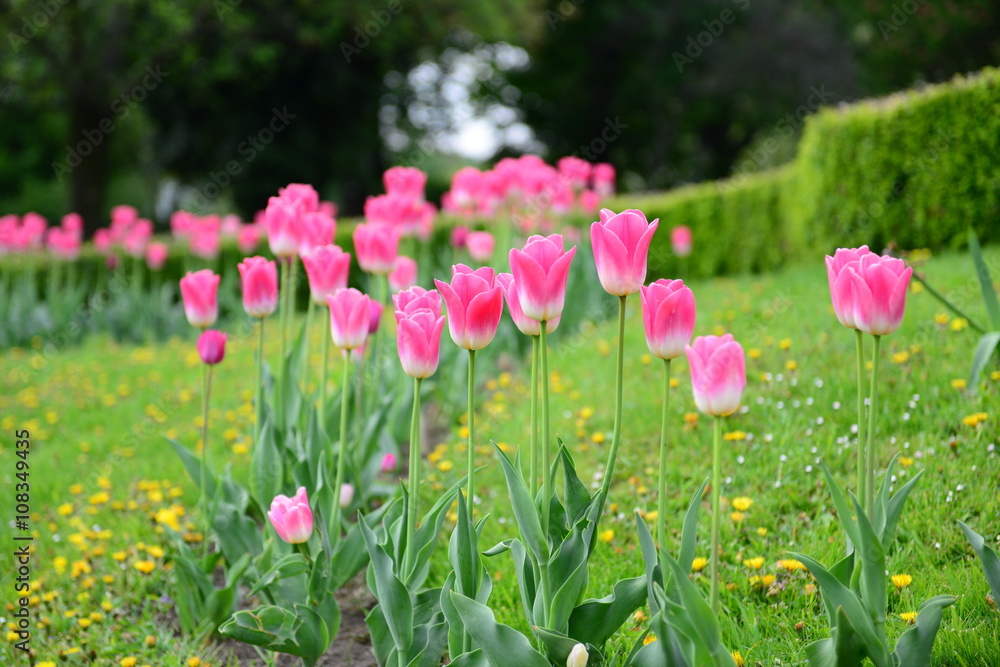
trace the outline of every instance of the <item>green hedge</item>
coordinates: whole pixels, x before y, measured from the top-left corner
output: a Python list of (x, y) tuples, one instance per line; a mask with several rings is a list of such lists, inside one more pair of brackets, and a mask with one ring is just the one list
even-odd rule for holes
[(683, 273), (698, 276), (765, 270), (797, 257), (816, 257), (835, 247), (868, 244), (879, 250), (894, 242), (901, 248), (936, 248), (964, 242), (966, 230), (973, 226), (983, 241), (1000, 241), (1000, 76), (1000, 70), (991, 68), (950, 82), (838, 108), (824, 109), (807, 120), (795, 161), (778, 169), (646, 195), (623, 195), (608, 205), (611, 209), (640, 208), (650, 217), (660, 217), (665, 231), (674, 225), (687, 224), (695, 234), (695, 251), (687, 268), (669, 253), (669, 233), (659, 234), (652, 248), (650, 271), (655, 276)]

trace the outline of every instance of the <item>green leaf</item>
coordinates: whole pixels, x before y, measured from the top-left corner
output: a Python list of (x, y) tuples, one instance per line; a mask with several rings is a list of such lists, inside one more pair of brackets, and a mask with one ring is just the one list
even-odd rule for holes
[(599, 664), (603, 661), (597, 654), (597, 649), (586, 642), (581, 642), (565, 635), (545, 628), (535, 628), (536, 636), (545, 645), (546, 655), (549, 661), (558, 665), (565, 665), (570, 654), (574, 647), (579, 643), (586, 643), (589, 656), (588, 663)]
[(943, 609), (953, 604), (957, 598), (950, 596), (937, 596), (924, 602), (921, 606), (914, 624), (903, 633), (898, 639), (894, 653), (900, 665), (907, 667), (930, 667), (931, 663), (932, 648), (942, 620)]
[(565, 489), (565, 505), (568, 518), (571, 523), (575, 522), (581, 518), (586, 511), (592, 499), (586, 484), (580, 479), (576, 471), (575, 463), (569, 450), (560, 443), (559, 456), (562, 466)]
[(821, 461), (821, 466), (837, 511), (839, 520), (843, 526), (852, 545), (858, 544), (859, 540), (858, 528), (853, 518), (852, 506), (836, 483), (825, 461)]
[(241, 642), (262, 647), (269, 650), (289, 654), (308, 659), (314, 659), (322, 654), (322, 650), (317, 651), (326, 629), (320, 630), (316, 623), (322, 624), (322, 620), (312, 610), (297, 604), (295, 612), (276, 606), (266, 606), (253, 610), (238, 611), (220, 627), (220, 633)]
[[(511, 541), (511, 552), (515, 565), (515, 572), (517, 579), (523, 607), (525, 612), (525, 617), (529, 625), (535, 625), (534, 603), (536, 600), (536, 580), (533, 564), (527, 556), (527, 552), (519, 540), (515, 539)], [(538, 595), (537, 599), (541, 600), (542, 596)]]
[(810, 667), (837, 667), (858, 666), (862, 665), (865, 656), (863, 644), (846, 615), (843, 608), (839, 607), (836, 611), (837, 622), (831, 627), (831, 637), (816, 641), (806, 646), (806, 653)]
[(885, 554), (880, 541), (858, 501), (854, 498), (858, 530), (860, 534), (860, 541), (855, 544), (861, 564), (860, 587), (862, 599), (874, 623), (874, 627), (880, 641), (884, 643), (884, 627), (887, 598), (885, 567)]
[(549, 563), (549, 575), (551, 584), (556, 589), (550, 604), (550, 614), (546, 619), (548, 628), (561, 633), (566, 633), (569, 618), (577, 602), (585, 590), (588, 575), (587, 568), (588, 556), (585, 532), (590, 520), (584, 519), (577, 524), (551, 557)]
[(550, 667), (549, 661), (534, 649), (526, 637), (511, 627), (497, 622), (491, 609), (457, 593), (451, 592), (452, 601), (461, 616), (466, 627), (494, 667), (512, 665), (520, 667)]
[[(890, 667), (888, 650), (876, 631), (870, 613), (860, 598), (815, 560), (802, 554), (791, 553), (790, 555), (804, 564), (817, 581), (829, 609), (843, 609), (852, 626), (864, 643), (866, 653), (877, 667)], [(831, 628), (836, 626), (839, 611), (829, 619)]]
[(651, 613), (654, 617), (659, 611), (659, 606), (653, 591), (654, 583), (664, 587), (663, 573), (660, 568), (658, 551), (649, 529), (641, 515), (637, 511), (636, 516), (636, 524), (639, 537), (641, 550), (643, 555), (646, 572), (647, 597), (650, 605)]
[(1000, 559), (992, 548), (986, 544), (985, 539), (961, 521), (957, 521), (980, 560), (982, 566), (994, 600), (998, 604), (1000, 604)]
[(294, 553), (286, 555), (280, 559), (266, 572), (257, 581), (252, 587), (248, 593), (248, 597), (254, 595), (267, 586), (279, 579), (298, 575), (309, 571), (309, 566), (302, 554)]
[(684, 573), (690, 572), (696, 551), (697, 527), (699, 508), (708, 480), (707, 478), (697, 490), (690, 502), (684, 518), (678, 564)]
[(365, 518), (361, 516), (358, 523), (369, 554), (375, 586), (373, 593), (380, 604), (387, 624), (397, 650), (404, 651), (411, 645), (413, 638), (413, 608), (409, 593), (404, 585), (394, 573), (392, 561), (382, 545), (377, 544), (375, 535), (367, 524)]
[[(200, 489), (201, 479), (201, 459), (188, 449), (172, 438), (166, 438), (177, 454), (180, 459), (189, 477), (196, 487)], [(206, 470), (206, 494), (211, 497), (215, 495), (217, 482), (215, 477), (211, 470)]]
[(661, 556), (673, 573), (673, 577), (682, 605), (668, 603), (663, 612), (666, 621), (697, 642), (699, 649), (696, 665), (712, 665), (716, 667), (735, 667), (735, 662), (731, 654), (723, 643), (716, 615), (703, 597), (701, 593), (676, 561), (666, 553)]
[(989, 361), (1000, 343), (1000, 331), (993, 331), (983, 335), (980, 339), (974, 354), (973, 364), (968, 383), (968, 386), (974, 390), (977, 388), (980, 376)]
[(275, 432), (270, 420), (265, 420), (261, 430), (261, 436), (253, 447), (250, 468), (250, 490), (259, 507), (266, 512), (275, 496), (280, 493), (283, 480), (283, 462), (275, 441)]
[(449, 667), (493, 667), (481, 649), (476, 650), (459, 655), (449, 663)]
[(979, 281), (984, 303), (994, 330), (1000, 330), (1000, 302), (993, 287), (993, 283), (986, 264), (983, 258), (980, 243), (973, 229), (969, 229), (969, 249), (975, 265), (976, 274)]
[(886, 507), (886, 514), (885, 525), (880, 535), (880, 539), (884, 549), (888, 549), (893, 541), (898, 523), (909, 495), (924, 473), (923, 469), (897, 491), (889, 500)]
[(524, 540), (537, 562), (546, 562), (549, 557), (549, 547), (547, 539), (542, 529), (541, 522), (537, 508), (532, 500), (519, 471), (512, 464), (506, 455), (494, 442), (494, 447), (500, 458), (514, 514)]
[(418, 590), (428, 575), (430, 564), (430, 555), (433, 550), (440, 535), (446, 512), (458, 491), (457, 485), (440, 497), (425, 515), (418, 526), (414, 538), (414, 545), (405, 548), (416, 548), (416, 555), (413, 559), (413, 569), (404, 578), (406, 584), (412, 589)]
[(569, 620), (569, 636), (580, 642), (585, 642), (601, 648), (606, 642), (626, 621), (633, 612), (645, 603), (647, 597), (646, 576), (628, 579), (624, 579), (616, 583), (612, 594), (600, 599), (587, 600), (573, 610)]

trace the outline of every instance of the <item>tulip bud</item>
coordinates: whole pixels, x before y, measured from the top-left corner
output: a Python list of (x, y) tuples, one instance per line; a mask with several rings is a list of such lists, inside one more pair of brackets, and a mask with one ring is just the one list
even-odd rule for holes
[(212, 365), (218, 364), (223, 360), (225, 353), (225, 346), (227, 338), (226, 334), (216, 330), (209, 329), (204, 331), (200, 336), (196, 345), (201, 359), (205, 364)]
[(581, 643), (577, 643), (573, 648), (567, 658), (566, 667), (586, 667), (589, 657), (588, 651), (586, 649), (585, 645)]
[(300, 487), (294, 497), (290, 498), (283, 495), (276, 496), (272, 502), (268, 513), (268, 517), (278, 535), (283, 541), (294, 544), (307, 542), (312, 533), (313, 527), (313, 517), (305, 487)]

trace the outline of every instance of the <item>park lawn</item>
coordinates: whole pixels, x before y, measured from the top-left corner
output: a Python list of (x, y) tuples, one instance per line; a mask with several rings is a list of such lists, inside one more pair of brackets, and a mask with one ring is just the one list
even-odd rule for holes
[[(138, 665), (178, 664), (194, 656), (221, 664), (213, 649), (189, 645), (164, 624), (170, 617), (169, 555), (160, 522), (173, 522), (197, 539), (197, 496), (163, 434), (194, 447), (200, 434), (201, 368), (191, 339), (146, 347), (119, 346), (99, 335), (80, 347), (49, 354), (42, 348), (10, 351), (0, 358), (3, 478), (8, 489), (14, 481), (14, 429), (31, 431), (31, 503), (36, 552), (32, 561), (37, 628), (31, 642), (40, 662), (67, 652), (67, 664), (85, 664), (91, 650), (102, 665), (134, 655)], [(723, 525), (723, 579), (732, 592), (724, 593), (723, 638), (751, 664), (803, 664), (805, 644), (826, 634), (826, 616), (807, 572), (778, 565), (793, 550), (829, 563), (845, 546), (817, 462), (825, 459), (842, 485), (854, 488), (854, 456), (849, 437), (856, 419), (854, 335), (838, 325), (830, 307), (824, 267), (817, 262), (771, 275), (693, 282), (700, 309), (697, 334), (732, 331), (748, 351), (745, 412), (727, 419), (723, 494), (729, 503)], [(912, 584), (890, 594), (892, 635), (905, 629), (902, 612), (915, 611), (924, 599), (943, 592), (960, 598), (946, 615), (935, 651), (935, 665), (994, 665), (1000, 662), (1000, 616), (986, 602), (987, 587), (978, 564), (954, 521), (961, 518), (989, 539), (998, 533), (1000, 464), (996, 456), (999, 380), (987, 377), (976, 395), (955, 385), (967, 376), (976, 337), (926, 292), (913, 290), (902, 330), (884, 340), (881, 364), (878, 441), (880, 466), (902, 453), (897, 475), (904, 481), (925, 470), (909, 502), (889, 563), (890, 574), (912, 574)], [(630, 298), (627, 324), (625, 422), (611, 505), (591, 569), (590, 595), (608, 595), (615, 580), (642, 574), (633, 511), (654, 512), (663, 365), (646, 354), (637, 297)], [(559, 330), (551, 338), (552, 431), (567, 443), (582, 477), (597, 483), (611, 441), (616, 323), (600, 322), (577, 331)], [(478, 510), (488, 515), (482, 547), (517, 534), (491, 438), (511, 452), (528, 438), (527, 378), (521, 366), (503, 375), (484, 365), (478, 373), (486, 388), (478, 413)], [(213, 460), (232, 460), (239, 477), (248, 463), (255, 336), (232, 338), (214, 381), (209, 443)], [(673, 368), (668, 526), (675, 534), (691, 494), (709, 473), (711, 423), (695, 416), (685, 360)], [(931, 282), (957, 298), (972, 317), (985, 321), (970, 258), (951, 253), (931, 259), (923, 269)], [(425, 497), (455, 482), (464, 468), (464, 432), (458, 414), (438, 442), (425, 443), (429, 476)], [(509, 554), (486, 560), (494, 581), (492, 603), (500, 620), (526, 631)], [(641, 614), (613, 640), (612, 652), (622, 656), (646, 626)], [(6, 603), (15, 598), (9, 569), (0, 572)], [(447, 564), (442, 541), (433, 573), (442, 578)], [(0, 508), (13, 517), (12, 494), (5, 494)], [(750, 507), (735, 515), (734, 498), (749, 499)], [(703, 510), (700, 536), (707, 541), (709, 515)], [(963, 421), (979, 412), (988, 416), (974, 427)], [(986, 252), (992, 267), (1000, 262), (1000, 251)], [(277, 356), (276, 337), (271, 335), (268, 355)], [(763, 556), (759, 570), (742, 563)], [(313, 367), (319, 366), (318, 343), (313, 343)], [(694, 575), (707, 592), (707, 579)]]

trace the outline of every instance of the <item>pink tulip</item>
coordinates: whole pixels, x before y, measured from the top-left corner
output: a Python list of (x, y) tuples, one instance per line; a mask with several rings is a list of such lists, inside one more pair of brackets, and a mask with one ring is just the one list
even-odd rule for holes
[(135, 222), (138, 218), (138, 212), (134, 207), (127, 205), (118, 205), (112, 208), (110, 216), (111, 220), (113, 226), (128, 226)]
[(330, 314), (331, 335), (335, 346), (343, 350), (351, 350), (363, 346), (369, 334), (371, 317), (370, 298), (356, 289), (352, 288), (344, 288), (327, 297)]
[(78, 213), (72, 212), (63, 216), (61, 223), (62, 228), (66, 231), (74, 235), (77, 239), (82, 240), (84, 224), (82, 218)]
[(458, 249), (466, 247), (467, 240), (469, 232), (468, 228), (464, 226), (457, 226), (452, 229), (450, 236), (450, 241), (453, 248)]
[(369, 303), (369, 335), (374, 335), (380, 327), (384, 306), (372, 298)]
[(162, 269), (168, 257), (169, 250), (166, 244), (158, 242), (154, 242), (149, 244), (146, 249), (146, 262), (149, 268), (154, 271), (158, 271)]
[(243, 305), (246, 313), (252, 317), (263, 319), (271, 315), (277, 307), (279, 290), (276, 263), (258, 255), (246, 259), (237, 266), (242, 280)]
[(526, 316), (539, 321), (547, 321), (561, 315), (564, 305), (569, 268), (576, 251), (575, 245), (568, 251), (563, 251), (563, 237), (557, 233), (546, 237), (534, 235), (529, 238), (523, 249), (511, 249), (509, 259), (519, 302)]
[(108, 253), (110, 251), (112, 243), (110, 230), (106, 228), (102, 228), (95, 231), (93, 241), (95, 249), (98, 253), (103, 255)]
[(600, 197), (598, 193), (593, 190), (587, 190), (583, 191), (580, 195), (580, 206), (584, 213), (591, 215), (598, 210), (600, 203)]
[(397, 345), (401, 364), (405, 373), (415, 378), (426, 378), (434, 374), (438, 366), (440, 353), (440, 339), (444, 324), (445, 318), (438, 315), (428, 308), (413, 308), (406, 311), (396, 311), (397, 325)]
[(648, 286), (641, 286), (640, 292), (644, 325), (647, 343), (652, 354), (662, 359), (673, 359), (683, 354), (691, 339), (696, 320), (696, 306), (693, 292), (680, 280), (671, 280), (659, 279)]
[[(512, 273), (501, 273), (496, 275), (496, 282), (500, 286), (507, 304), (508, 309), (515, 324), (522, 333), (529, 336), (540, 336), (540, 322), (526, 316), (521, 308)], [(561, 317), (558, 316), (546, 322), (546, 333), (552, 333), (558, 326)]]
[(427, 174), (416, 168), (397, 166), (386, 170), (382, 176), (387, 195), (399, 195), (416, 202), (422, 202), (424, 198), (424, 191), (427, 178)]
[(397, 458), (394, 453), (388, 452), (383, 457), (380, 466), (381, 473), (386, 474), (393, 472), (397, 466)]
[(204, 329), (214, 324), (218, 316), (217, 292), (220, 276), (207, 269), (189, 273), (180, 280), (180, 288), (186, 316), (190, 324), (195, 327)]
[(693, 249), (693, 234), (690, 228), (682, 224), (671, 229), (670, 239), (673, 253), (679, 257), (686, 257), (690, 255)]
[(213, 260), (218, 257), (220, 250), (220, 236), (218, 230), (209, 228), (210, 229), (199, 229), (192, 234), (189, 238), (189, 247), (192, 254), (197, 257), (204, 259)]
[(559, 174), (575, 189), (579, 190), (585, 187), (589, 179), (591, 171), (591, 164), (585, 160), (574, 156), (562, 157), (558, 162), (558, 166)]
[(353, 499), (355, 490), (353, 485), (349, 483), (342, 483), (340, 491), (340, 496), (338, 504), (341, 509), (345, 509), (349, 507)]
[(469, 350), (480, 350), (491, 342), (495, 336), (502, 312), (503, 300), (500, 286), (496, 284), (493, 268), (485, 267), (475, 270), (467, 266), (461, 264), (453, 266), (453, 276), (451, 284), (438, 280), (435, 283), (447, 306), (449, 328), (452, 339), (459, 347)]
[(347, 286), (349, 273), (351, 256), (336, 245), (322, 245), (313, 248), (302, 255), (302, 259), (308, 278), (312, 300), (319, 305), (326, 305), (326, 297)]
[(408, 314), (421, 309), (428, 309), (437, 317), (441, 316), (441, 294), (435, 290), (426, 290), (418, 286), (401, 291), (392, 297), (395, 309), (395, 316), (398, 323), (402, 314)]
[(353, 238), (358, 262), (363, 271), (374, 274), (390, 274), (395, 267), (395, 260), (398, 254), (398, 246), (401, 232), (395, 227), (387, 225), (367, 224), (361, 224), (355, 228)]
[(395, 292), (409, 288), (415, 284), (417, 277), (417, 263), (413, 259), (401, 255), (396, 257), (394, 269), (388, 276), (388, 280), (391, 291)]
[(308, 541), (313, 531), (313, 517), (305, 487), (300, 487), (292, 499), (280, 494), (273, 499), (268, 513), (268, 517), (278, 536), (284, 541), (292, 544), (303, 543)]
[(333, 244), (336, 224), (335, 220), (321, 212), (304, 213), (301, 217), (299, 251), (300, 256), (309, 250), (315, 247)]
[(901, 259), (869, 253), (861, 256), (860, 261), (853, 265), (849, 264), (842, 273), (847, 272), (851, 279), (854, 303), (854, 321), (856, 328), (865, 333), (880, 336), (893, 333), (900, 327), (904, 314), (907, 290), (912, 274), (912, 268), (907, 267)]
[(279, 190), (279, 197), (297, 206), (304, 213), (310, 213), (319, 210), (320, 201), (317, 191), (309, 184), (292, 183)]
[(743, 348), (729, 333), (722, 336), (702, 336), (695, 339), (691, 345), (686, 346), (685, 352), (689, 363), (694, 397), (698, 409), (705, 414), (716, 416), (725, 416), (734, 412), (739, 406), (743, 390), (746, 384), (745, 361)]
[(79, 237), (74, 233), (58, 227), (53, 227), (48, 230), (46, 237), (46, 244), (50, 252), (56, 257), (62, 260), (69, 261), (77, 259), (80, 253), (81, 241)]
[(219, 363), (223, 360), (225, 353), (225, 348), (227, 337), (225, 333), (212, 329), (207, 329), (200, 335), (196, 346), (201, 359), (206, 365), (214, 365)]
[(240, 252), (246, 255), (255, 251), (259, 243), (260, 237), (260, 228), (256, 225), (242, 225), (237, 232), (237, 244)]
[(611, 164), (605, 163), (594, 164), (592, 170), (592, 186), (594, 191), (601, 197), (612, 197), (615, 193), (615, 184), (616, 176), (614, 167)]
[[(872, 254), (867, 245), (854, 249), (838, 248), (833, 257), (826, 256), (825, 260), (828, 274), (828, 280), (835, 314), (842, 325), (854, 329), (858, 328), (855, 321), (855, 307), (854, 276), (862, 258), (867, 255)], [(844, 270), (851, 266), (851, 271)]]
[(485, 231), (469, 232), (466, 238), (466, 245), (473, 260), (480, 263), (489, 262), (492, 257), (495, 243), (494, 236), (489, 232)]
[(648, 223), (642, 211), (631, 209), (618, 214), (604, 208), (600, 213), (600, 221), (591, 224), (591, 239), (597, 271), (602, 285), (611, 295), (624, 296), (637, 292), (646, 280), (648, 250), (653, 236), (658, 226), (658, 219)]
[(265, 224), (271, 251), (278, 259), (293, 257), (298, 251), (302, 236), (300, 219), (301, 211), (299, 205), (280, 197), (271, 197), (265, 211)]

